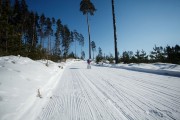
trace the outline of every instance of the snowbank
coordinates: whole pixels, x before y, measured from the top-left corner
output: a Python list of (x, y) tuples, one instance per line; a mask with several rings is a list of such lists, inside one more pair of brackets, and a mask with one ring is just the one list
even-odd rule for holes
[[(38, 61), (34, 61), (28, 58), (19, 56), (6, 56), (4, 57), (0, 57), (0, 120), (5, 120), (20, 119), (24, 117), (22, 116), (27, 116), (24, 118), (28, 118), (30, 119), (36, 116), (42, 107), (44, 103), (50, 99), (53, 90), (56, 86), (62, 74), (63, 70), (63, 68), (67, 65), (64, 63), (55, 63), (49, 60), (49, 64), (48, 68), (45, 64), (47, 62), (42, 60)], [(39, 91), (42, 97), (43, 98), (37, 97), (38, 93), (38, 92)], [(73, 61), (69, 61), (68, 64), (69, 64)]]
[(144, 72), (156, 74), (165, 75), (171, 76), (180, 77), (180, 65), (174, 64), (165, 63), (161, 63), (145, 64), (146, 63), (137, 64), (133, 63), (129, 64), (115, 64), (99, 63), (101, 64), (96, 64), (96, 65), (105, 67), (109, 67), (118, 68), (130, 70), (135, 71)]

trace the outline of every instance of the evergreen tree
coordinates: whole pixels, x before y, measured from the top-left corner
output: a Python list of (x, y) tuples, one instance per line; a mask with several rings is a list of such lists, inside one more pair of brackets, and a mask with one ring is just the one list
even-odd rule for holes
[[(104, 58), (110, 62), (108, 63), (113, 63), (114, 62), (114, 58), (111, 52), (108, 57), (108, 55)], [(105, 60), (105, 62), (106, 62), (106, 61)]]
[(140, 56), (139, 54), (140, 58), (139, 57), (140, 61), (140, 62), (147, 63), (148, 61), (148, 55), (145, 54), (147, 53), (143, 50), (142, 49)]
[(12, 17), (13, 13), (11, 9), (10, 2), (10, 0), (5, 0), (3, 1), (2, 2), (1, 14), (0, 19), (0, 37), (1, 35), (0, 39), (1, 37), (0, 42), (2, 47), (0, 48), (3, 52), (4, 50), (7, 55), (9, 53), (12, 52), (14, 51), (11, 49), (13, 45), (14, 41), (13, 37), (14, 31), (13, 29), (14, 27), (12, 23)]
[[(53, 16), (51, 22), (52, 20), (52, 30), (50, 35), (53, 36), (54, 35), (54, 31), (53, 27), (55, 26), (56, 22), (54, 17)], [(50, 36), (50, 54), (52, 55), (53, 50), (52, 49), (52, 40)]]
[(60, 37), (62, 30), (62, 26), (61, 21), (59, 18), (56, 23), (57, 28), (56, 26), (55, 40), (55, 55), (60, 56), (61, 55), (60, 44)]
[(21, 27), (21, 33), (25, 44), (26, 46), (27, 40), (27, 32), (28, 26), (29, 14), (28, 7), (25, 0), (21, 0), (21, 22), (22, 26), (21, 24), (22, 29)]
[(46, 20), (46, 26), (45, 35), (48, 39), (48, 43), (47, 47), (48, 55), (50, 51), (50, 37), (52, 33), (52, 23), (50, 18), (48, 17)]
[(43, 40), (45, 36), (45, 30), (46, 18), (44, 14), (43, 13), (40, 17), (40, 22), (39, 20), (40, 24), (39, 32), (40, 38), (40, 44), (43, 49), (44, 47), (44, 41)]
[(82, 0), (80, 3), (80, 11), (84, 14), (82, 15), (86, 15), (88, 28), (89, 43), (89, 59), (91, 59), (91, 43), (90, 32), (90, 28), (88, 18), (88, 13), (90, 13), (90, 15), (94, 15), (94, 13), (96, 10), (93, 4), (90, 0)]
[(180, 46), (179, 45), (175, 45), (175, 47), (173, 47), (167, 46), (165, 49), (165, 54), (167, 57), (166, 58), (166, 62), (170, 63), (179, 64), (180, 64)]
[(98, 51), (98, 56), (102, 58), (103, 58), (102, 50), (99, 46)]
[(76, 58), (74, 53), (72, 51), (68, 56), (68, 58)]
[(29, 11), (28, 12), (28, 7), (25, 0), (21, 0), (21, 10), (22, 14), (21, 12), (22, 16), (22, 21), (25, 21), (26, 19), (26, 17)]
[(79, 34), (79, 39), (78, 37), (79, 44), (81, 47), (81, 54), (82, 52), (82, 48), (84, 45), (84, 38), (82, 34)]
[(174, 52), (175, 54), (175, 58), (173, 63), (178, 64), (180, 64), (180, 46), (179, 45), (175, 45)]
[(167, 46), (165, 50), (165, 54), (167, 55), (167, 62), (172, 63), (174, 58), (172, 57), (174, 57), (173, 54), (173, 49), (169, 46)]
[(152, 49), (155, 51), (152, 51), (150, 56), (151, 60), (151, 61), (156, 62), (164, 62), (165, 60), (165, 58), (164, 54), (165, 56), (163, 47), (159, 46), (161, 47), (157, 47), (155, 44), (155, 47)]
[(79, 39), (79, 32), (78, 34), (77, 30), (73, 30), (75, 31), (71, 32), (72, 40), (74, 42), (75, 50), (75, 59), (77, 57), (76, 48), (76, 41), (80, 40)]
[(137, 61), (135, 62), (140, 63), (140, 58), (141, 60), (140, 53), (140, 52), (141, 51), (137, 50), (135, 56)]
[(13, 19), (14, 24), (18, 24), (21, 23), (21, 19), (20, 21), (21, 17), (21, 7), (19, 1), (20, 0), (15, 0), (13, 11), (13, 15), (14, 21)]
[(96, 50), (96, 45), (94, 41), (92, 41), (91, 44), (92, 49), (93, 53), (93, 60), (94, 58), (94, 53)]
[(26, 22), (26, 30), (25, 39), (27, 39), (26, 46), (27, 51), (26, 51), (28, 56), (32, 58), (33, 57), (35, 57), (34, 54), (38, 42), (37, 31), (37, 23), (38, 19), (37, 14), (36, 14), (33, 12), (31, 12), (28, 16), (28, 18)]
[(85, 57), (85, 52), (83, 50), (81, 53), (81, 59), (83, 59), (84, 61)]
[(55, 55), (61, 56), (59, 55), (61, 55), (60, 44), (60, 37), (62, 30), (62, 26), (61, 21), (59, 18), (56, 23), (56, 27), (55, 38), (56, 38), (55, 41)]
[(79, 42), (79, 44), (81, 47), (81, 51), (82, 53), (82, 48), (84, 45), (84, 39), (83, 35), (77, 32), (77, 30), (73, 30), (75, 31), (71, 32), (71, 36), (73, 43), (74, 41), (75, 51), (75, 55), (77, 58), (76, 47), (77, 49), (76, 42)]
[(64, 54), (63, 54), (66, 60), (68, 54), (70, 45), (72, 41), (70, 32), (69, 28), (65, 25), (64, 24), (62, 31), (62, 45)]
[(14, 29), (16, 30), (14, 30), (16, 33), (16, 35), (21, 35), (22, 33), (22, 20), (21, 22), (22, 17), (21, 10), (21, 6), (18, 0), (15, 0), (13, 11), (13, 15), (11, 19), (12, 19), (13, 25), (15, 26)]
[(96, 61), (97, 63), (103, 60), (103, 55), (102, 50), (99, 46), (98, 51), (98, 55), (96, 57)]
[(46, 65), (48, 66), (49, 65), (48, 61), (50, 53), (50, 43), (52, 31), (52, 23), (50, 18), (48, 17), (45, 22), (46, 26), (45, 32), (45, 36), (48, 38), (47, 51), (47, 61)]
[(0, 0), (0, 15), (1, 17), (2, 7), (2, 0)]
[(124, 52), (123, 52), (122, 56), (122, 60), (125, 64), (130, 62), (130, 57), (128, 52), (126, 51)]

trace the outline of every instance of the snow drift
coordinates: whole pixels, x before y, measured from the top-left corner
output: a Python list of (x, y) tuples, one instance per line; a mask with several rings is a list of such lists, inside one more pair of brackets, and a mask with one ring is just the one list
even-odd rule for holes
[(106, 67), (117, 68), (129, 70), (134, 71), (143, 72), (157, 74), (171, 76), (180, 77), (180, 65), (175, 64), (163, 63), (146, 64), (145, 63), (135, 64), (137, 63), (125, 64), (116, 64), (118, 65), (113, 64), (109, 64), (103, 63), (102, 62), (98, 64), (93, 63), (94, 65), (99, 66)]
[[(43, 98), (47, 98), (51, 96), (51, 93), (53, 89), (56, 85), (62, 74), (63, 70), (60, 66), (64, 66), (65, 68), (65, 64), (61, 63), (55, 63), (49, 60), (49, 64), (48, 68), (45, 64), (46, 64), (46, 61), (41, 60), (37, 61), (34, 61), (28, 58), (19, 56), (7, 56), (3, 57), (0, 57), (0, 119), (3, 120), (10, 120), (13, 118), (21, 119), (22, 115), (26, 115), (26, 112), (28, 115), (37, 114), (39, 113), (33, 113), (29, 112), (29, 108), (37, 109), (36, 112), (38, 112), (38, 111), (46, 100), (45, 99), (41, 100), (38, 100), (41, 98), (37, 97), (38, 92), (38, 88), (40, 92), (40, 93)], [(39, 107), (34, 107), (37, 106)]]

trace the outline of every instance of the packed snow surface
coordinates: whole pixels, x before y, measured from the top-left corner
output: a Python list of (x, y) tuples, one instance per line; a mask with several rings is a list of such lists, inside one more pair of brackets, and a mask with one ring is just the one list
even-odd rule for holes
[[(68, 61), (70, 62), (60, 64), (51, 62), (49, 66), (45, 66), (45, 61), (33, 61), (27, 58), (10, 56), (0, 58), (0, 120), (76, 120), (180, 120), (180, 65), (158, 63), (154, 64), (132, 64), (122, 65), (124, 64), (116, 65), (96, 65), (91, 66), (91, 69), (87, 69), (87, 63), (83, 61)], [(39, 89), (43, 98), (37, 97), (38, 89)], [(62, 70), (60, 66), (64, 66)]]

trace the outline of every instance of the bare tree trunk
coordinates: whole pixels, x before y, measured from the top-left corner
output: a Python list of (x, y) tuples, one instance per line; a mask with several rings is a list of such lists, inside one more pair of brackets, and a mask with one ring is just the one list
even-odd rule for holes
[(90, 32), (90, 28), (88, 18), (88, 13), (86, 14), (87, 16), (87, 21), (88, 27), (88, 31), (89, 43), (89, 59), (91, 59), (91, 45)]
[(112, 8), (113, 22), (114, 34), (114, 38), (115, 52), (115, 59), (116, 65), (118, 62), (118, 58), (117, 45), (117, 41), (116, 30), (116, 26), (115, 15), (114, 4), (114, 0), (112, 0)]

